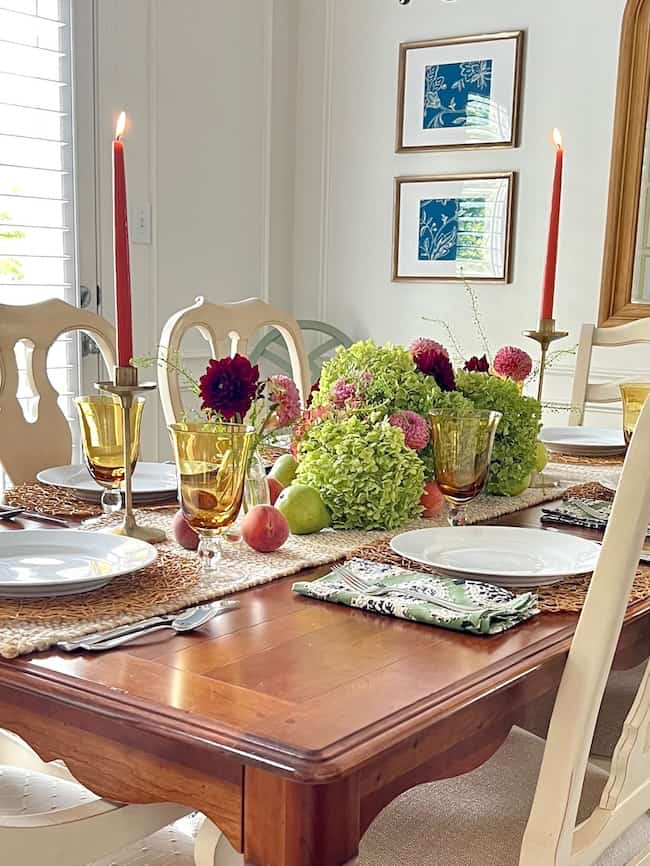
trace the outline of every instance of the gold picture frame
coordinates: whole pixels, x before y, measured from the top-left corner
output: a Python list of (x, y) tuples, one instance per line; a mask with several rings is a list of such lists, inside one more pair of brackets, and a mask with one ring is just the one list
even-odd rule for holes
[[(394, 197), (392, 282), (418, 283), (422, 282), (443, 283), (467, 281), (508, 285), (511, 281), (516, 172), (496, 172), (429, 176), (406, 176), (394, 178)], [(435, 240), (427, 247), (423, 233), (425, 219), (440, 219), (440, 230), (434, 234), (427, 229), (427, 235), (441, 237), (442, 245), (435, 249)], [(456, 238), (444, 238), (445, 226), (449, 237), (454, 220), (456, 224)], [(483, 258), (475, 254), (482, 251), (486, 252)], [(444, 257), (435, 257), (437, 251)]]
[(642, 178), (650, 95), (650, 0), (628, 0), (622, 24), (607, 217), (599, 313), (599, 326), (614, 326), (650, 316), (650, 304), (633, 302), (632, 297), (641, 201)]
[[(405, 42), (400, 45), (399, 59), (396, 140), (395, 149), (397, 153), (420, 152), (455, 149), (460, 150), (483, 148), (500, 148), (517, 147), (519, 143), (519, 128), (524, 62), (525, 30), (412, 42)], [(475, 46), (482, 43), (498, 43), (504, 41), (512, 41), (514, 50), (514, 57), (510, 90), (507, 101), (509, 134), (502, 138), (472, 141), (438, 142), (406, 144), (407, 118), (407, 69), (410, 53), (427, 51), (434, 52), (440, 49), (458, 48), (458, 65), (467, 65), (467, 61), (463, 62), (461, 49), (465, 46)], [(490, 108), (489, 120), (491, 125), (499, 129), (503, 105)], [(422, 109), (425, 110), (425, 88), (422, 88)], [(465, 126), (456, 126), (456, 130), (468, 128)], [(441, 132), (449, 132), (450, 127)]]

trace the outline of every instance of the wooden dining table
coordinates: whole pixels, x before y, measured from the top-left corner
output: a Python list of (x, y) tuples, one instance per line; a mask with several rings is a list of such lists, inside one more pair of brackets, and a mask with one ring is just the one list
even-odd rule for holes
[[(63, 759), (77, 779), (102, 797), (126, 803), (175, 802), (207, 814), (252, 866), (342, 866), (356, 855), (361, 836), (378, 812), (400, 793), (420, 783), (454, 776), (479, 766), (493, 754), (530, 706), (558, 685), (578, 615), (545, 613), (499, 636), (486, 637), (453, 632), (308, 599), (291, 593), (292, 577), (238, 594), (242, 608), (216, 618), (198, 634), (170, 637), (155, 636), (115, 651), (95, 654), (46, 652), (0, 662), (0, 725), (20, 735), (46, 760)], [(629, 668), (650, 656), (650, 600), (629, 607), (614, 666)], [(541, 510), (535, 507), (493, 523), (539, 527)], [(324, 574), (323, 568), (300, 574), (301, 579)]]

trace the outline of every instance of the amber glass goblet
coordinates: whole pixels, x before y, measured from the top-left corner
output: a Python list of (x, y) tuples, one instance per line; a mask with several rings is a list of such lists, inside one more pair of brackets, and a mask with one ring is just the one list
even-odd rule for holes
[(181, 508), (189, 525), (198, 533), (200, 539), (198, 551), (204, 570), (221, 583), (237, 583), (239, 577), (221, 570), (223, 554), (222, 540), (226, 529), (233, 524), (238, 515), (242, 502), (246, 474), (254, 443), (254, 429), (244, 425), (224, 423), (178, 423), (169, 427), (175, 454)]
[(650, 395), (650, 383), (625, 383), (620, 386), (620, 390), (623, 403), (623, 428), (625, 443), (629, 446), (637, 424), (640, 415), (646, 401)]
[[(121, 510), (122, 504), (121, 486), (124, 481), (125, 470), (124, 463), (124, 432), (122, 407), (118, 398), (108, 395), (93, 395), (76, 398), (76, 402), (81, 428), (81, 437), (86, 465), (93, 479), (103, 488), (101, 502), (104, 513), (111, 513)], [(135, 398), (130, 414), (131, 436), (131, 472), (135, 469), (139, 454), (141, 422), (145, 398)]]
[(487, 482), (495, 434), (502, 414), (491, 411), (477, 411), (464, 413), (442, 410), (431, 413), (433, 451), (435, 479), (449, 506), (448, 517), (451, 526), (465, 525), (465, 506), (482, 492)]

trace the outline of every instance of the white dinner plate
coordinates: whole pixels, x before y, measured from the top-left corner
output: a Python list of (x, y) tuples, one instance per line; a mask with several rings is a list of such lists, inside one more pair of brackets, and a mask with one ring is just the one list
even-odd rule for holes
[[(133, 477), (133, 492), (134, 504), (145, 504), (173, 498), (177, 495), (177, 483), (175, 467), (171, 464), (142, 462), (137, 464)], [(101, 496), (102, 489), (92, 478), (85, 465), (72, 465), (45, 469), (38, 473), (37, 480), (45, 484), (62, 487), (72, 490), (76, 496), (83, 500), (98, 502)]]
[(549, 585), (571, 576), (588, 573), (594, 570), (601, 548), (599, 544), (571, 535), (528, 528), (493, 526), (469, 526), (416, 530), (401, 534), (391, 541), (390, 546), (400, 556), (435, 568), (442, 573), (488, 582), (508, 587), (520, 586), (533, 587)]
[(19, 532), (3, 533), (0, 542), (0, 596), (17, 598), (62, 596), (87, 592), (101, 588), (118, 576), (131, 573), (150, 565), (157, 557), (157, 551), (152, 545), (138, 540), (110, 534), (65, 530), (24, 530)]
[(625, 453), (626, 447), (622, 431), (611, 428), (598, 428), (574, 426), (575, 427), (544, 427), (539, 437), (549, 452), (558, 452), (578, 456), (609, 456)]

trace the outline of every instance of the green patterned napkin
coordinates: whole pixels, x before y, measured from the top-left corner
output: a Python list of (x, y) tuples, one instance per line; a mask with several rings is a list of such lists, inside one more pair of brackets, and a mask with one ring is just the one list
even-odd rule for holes
[[(494, 585), (437, 575), (426, 574), (364, 560), (355, 559), (345, 563), (345, 569), (368, 584), (368, 591), (354, 590), (346, 583), (344, 573), (338, 568), (316, 581), (300, 581), (293, 585), (293, 592), (317, 599), (363, 609), (372, 612), (473, 634), (492, 635), (508, 630), (538, 613), (537, 596), (529, 592), (517, 595)], [(372, 595), (372, 589), (378, 586), (396, 588), (394, 593)], [(428, 599), (408, 598), (408, 591), (426, 595)], [(450, 610), (452, 604), (463, 610)]]

